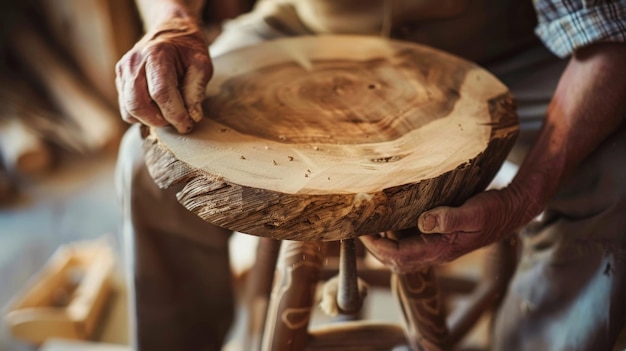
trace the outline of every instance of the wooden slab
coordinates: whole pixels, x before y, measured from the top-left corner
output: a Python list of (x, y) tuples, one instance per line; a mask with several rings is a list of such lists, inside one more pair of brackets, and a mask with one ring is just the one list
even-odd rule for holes
[(214, 59), (215, 75), (208, 86), (204, 120), (192, 134), (180, 136), (171, 128), (150, 129), (145, 141), (148, 168), (158, 185), (164, 188), (180, 182), (187, 183), (177, 196), (183, 205), (209, 222), (244, 233), (293, 240), (334, 240), (415, 226), (420, 212), (438, 205), (458, 205), (471, 195), (484, 189), (496, 172), (514, 143), (518, 130), (514, 99), (506, 87), (487, 71), (471, 63), (428, 47), (374, 37), (354, 36), (318, 36), (282, 39), (234, 51)]

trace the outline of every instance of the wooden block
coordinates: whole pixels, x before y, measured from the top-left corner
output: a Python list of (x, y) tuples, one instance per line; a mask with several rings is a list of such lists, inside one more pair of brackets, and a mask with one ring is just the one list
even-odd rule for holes
[(91, 338), (99, 322), (111, 290), (111, 276), (114, 265), (111, 249), (99, 241), (71, 243), (60, 247), (42, 269), (36, 274), (23, 292), (17, 295), (9, 306), (5, 319), (6, 325), (14, 337), (39, 346), (49, 338), (77, 339), (84, 340)]

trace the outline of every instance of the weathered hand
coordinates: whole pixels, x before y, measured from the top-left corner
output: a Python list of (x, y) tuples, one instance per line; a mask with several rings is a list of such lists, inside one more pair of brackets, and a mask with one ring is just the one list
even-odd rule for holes
[(208, 51), (208, 45), (194, 20), (177, 18), (164, 23), (148, 33), (128, 52), (120, 60), (116, 66), (116, 85), (119, 96), (119, 102), (122, 118), (129, 123), (140, 122), (149, 126), (158, 126), (173, 125), (180, 134), (192, 131), (195, 123), (200, 121), (202, 117), (201, 103), (204, 97), (206, 85), (211, 77), (213, 70)]
[(420, 232), (404, 237), (397, 241), (378, 235), (373, 235), (360, 237), (367, 249), (384, 264), (395, 272), (406, 273), (430, 266), (451, 261), (465, 254), (499, 240), (512, 233), (528, 222), (541, 211), (541, 206), (535, 202), (526, 193), (512, 186), (499, 190), (492, 190), (481, 193), (469, 199), (461, 207), (438, 207), (423, 213), (418, 219), (418, 227)]

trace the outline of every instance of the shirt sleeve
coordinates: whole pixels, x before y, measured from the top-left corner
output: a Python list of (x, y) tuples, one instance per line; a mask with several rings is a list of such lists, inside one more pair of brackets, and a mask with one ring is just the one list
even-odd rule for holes
[(626, 0), (533, 0), (538, 18), (538, 24), (535, 31), (546, 47), (559, 57), (565, 57), (571, 54), (577, 49), (598, 42), (626, 42)]

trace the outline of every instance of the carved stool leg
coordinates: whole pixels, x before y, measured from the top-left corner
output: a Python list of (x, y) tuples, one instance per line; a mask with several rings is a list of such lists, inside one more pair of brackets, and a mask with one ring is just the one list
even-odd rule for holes
[(309, 338), (308, 329), (312, 306), (314, 301), (316, 287), (319, 281), (324, 262), (326, 245), (322, 242), (286, 241), (282, 243), (274, 279), (274, 286), (267, 314), (263, 340), (263, 351), (299, 351), (305, 349)]
[(443, 308), (443, 303), (434, 274), (434, 268), (429, 267), (420, 271), (407, 274), (393, 274), (391, 283), (392, 289), (400, 304), (405, 318), (407, 338), (412, 350), (440, 351), (445, 349), (448, 332), (446, 324), (446, 314)]
[[(434, 267), (428, 267), (419, 271), (405, 274), (393, 274), (391, 281), (392, 292), (398, 300), (405, 319), (405, 333), (410, 346), (414, 351), (438, 351), (445, 350), (448, 345), (447, 313), (444, 309), (443, 298), (440, 293), (438, 284), (435, 275)], [(396, 240), (407, 235), (419, 235), (418, 231), (413, 228), (401, 231), (384, 233), (390, 238)]]
[(409, 274), (399, 274), (392, 276), (392, 288), (394, 293), (399, 300), (406, 322), (406, 333), (411, 347), (415, 350), (440, 351), (453, 347), (464, 337), (486, 311), (497, 306), (504, 293), (516, 263), (516, 246), (506, 239), (490, 248), (480, 284), (474, 288), (468, 302), (448, 316), (443, 307), (443, 298), (438, 290), (438, 284), (434, 274), (434, 267), (425, 268), (421, 271)]
[(248, 315), (248, 319), (245, 342), (242, 350), (257, 351), (261, 350), (261, 340), (271, 292), (281, 241), (270, 238), (261, 237), (257, 247), (255, 264), (251, 269), (248, 275), (245, 288), (246, 294), (245, 299)]

